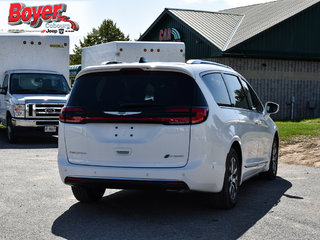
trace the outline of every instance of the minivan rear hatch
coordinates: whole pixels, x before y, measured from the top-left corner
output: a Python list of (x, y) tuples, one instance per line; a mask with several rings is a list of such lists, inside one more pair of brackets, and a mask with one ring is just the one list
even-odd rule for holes
[(168, 71), (146, 71), (139, 69), (128, 69), (119, 71), (92, 73), (86, 74), (77, 79), (66, 107), (62, 111), (59, 121), (64, 122), (65, 137), (68, 159), (73, 164), (115, 167), (146, 167), (150, 168), (177, 167), (185, 166), (188, 160), (191, 124), (196, 124), (204, 121), (208, 110), (203, 96), (193, 78), (183, 73)]

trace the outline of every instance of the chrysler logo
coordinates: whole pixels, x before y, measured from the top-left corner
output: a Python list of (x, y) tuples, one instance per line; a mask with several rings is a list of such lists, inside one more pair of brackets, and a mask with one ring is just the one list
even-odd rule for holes
[(107, 112), (107, 111), (103, 113), (107, 114), (121, 116), (135, 115), (140, 114), (142, 113), (140, 112)]

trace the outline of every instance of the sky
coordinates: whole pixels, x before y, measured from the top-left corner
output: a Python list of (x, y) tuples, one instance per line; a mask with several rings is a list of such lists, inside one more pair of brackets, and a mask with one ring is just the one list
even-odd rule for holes
[[(137, 40), (141, 34), (143, 34), (162, 12), (166, 8), (175, 8), (214, 11), (220, 11), (218, 10), (272, 1), (270, 0), (92, 0), (88, 1), (68, 0), (56, 0), (38, 1), (22, 0), (4, 1), (0, 0), (0, 32), (6, 32), (10, 29), (31, 29), (29, 25), (24, 24), (16, 26), (8, 26), (8, 19), (10, 4), (18, 2), (23, 3), (27, 6), (35, 6), (52, 5), (62, 3), (67, 4), (67, 9), (65, 13), (72, 20), (79, 24), (79, 31), (71, 33), (69, 33), (70, 39), (70, 53), (76, 44), (79, 44), (79, 40), (86, 36), (94, 27), (98, 27), (104, 19), (110, 19), (117, 24), (117, 26), (125, 35), (129, 35), (130, 40)], [(44, 24), (38, 29), (45, 29)]]

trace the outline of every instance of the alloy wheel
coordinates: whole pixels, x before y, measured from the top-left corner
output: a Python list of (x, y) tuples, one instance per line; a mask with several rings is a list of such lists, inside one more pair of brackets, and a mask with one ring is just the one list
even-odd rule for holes
[(277, 171), (278, 159), (278, 147), (276, 141), (274, 141), (272, 149), (272, 155), (271, 162), (272, 160), (271, 165), (273, 174), (276, 175)]
[(238, 175), (238, 166), (236, 158), (234, 156), (230, 159), (229, 170), (229, 194), (230, 198), (234, 201), (236, 199), (238, 191), (238, 186), (239, 186), (238, 182), (239, 178)]

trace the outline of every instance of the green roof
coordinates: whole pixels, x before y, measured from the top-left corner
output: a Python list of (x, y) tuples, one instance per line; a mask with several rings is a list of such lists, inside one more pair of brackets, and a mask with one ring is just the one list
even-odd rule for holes
[(168, 9), (169, 12), (175, 16), (188, 25), (217, 47), (221, 50), (225, 49), (238, 26), (242, 22), (243, 16), (238, 14), (228, 13), (218, 13), (202, 11), (190, 10), (172, 9)]
[(319, 2), (320, 0), (280, 0), (276, 1), (236, 8), (224, 10), (218, 13), (234, 14), (238, 14), (243, 16), (243, 20), (237, 29), (226, 49), (229, 49), (272, 27), (297, 14)]
[(166, 14), (178, 20), (183, 24), (205, 39), (216, 47), (222, 52), (226, 52), (244, 42), (277, 25), (320, 2), (320, 0), (279, 0), (276, 1), (223, 10), (218, 12), (178, 9), (166, 8), (153, 24), (149, 27), (139, 40), (143, 40), (157, 23), (161, 22), (161, 20)]

